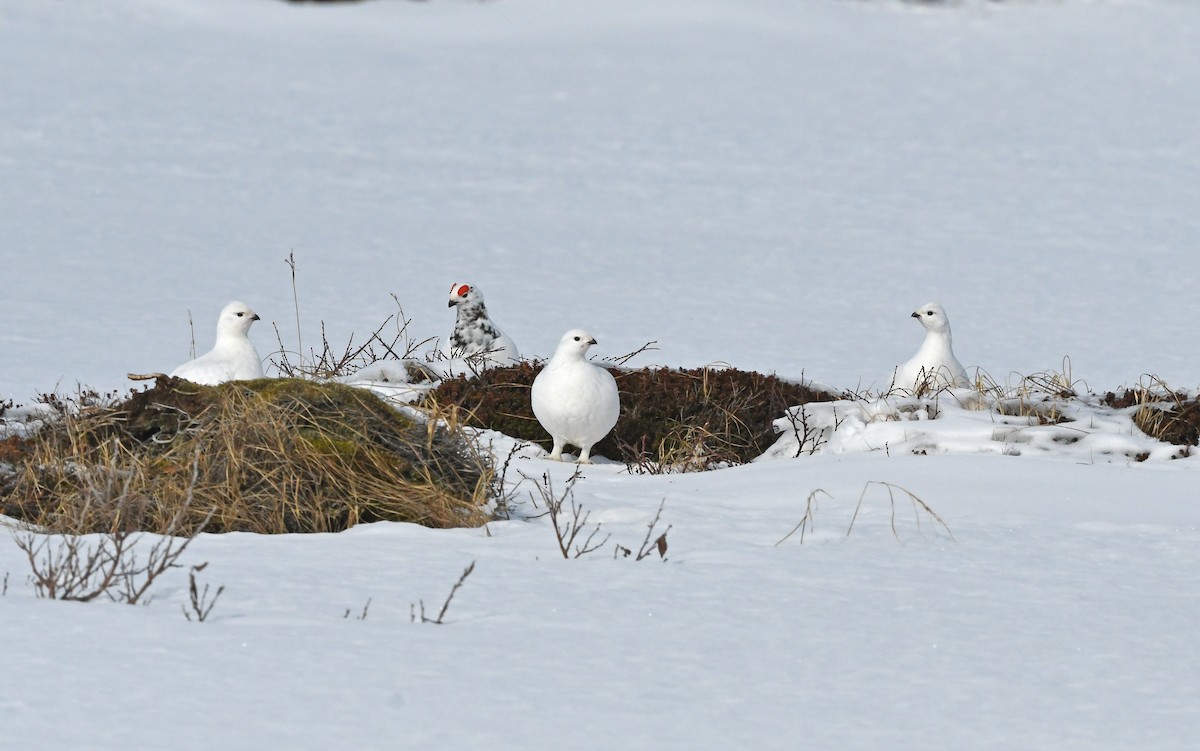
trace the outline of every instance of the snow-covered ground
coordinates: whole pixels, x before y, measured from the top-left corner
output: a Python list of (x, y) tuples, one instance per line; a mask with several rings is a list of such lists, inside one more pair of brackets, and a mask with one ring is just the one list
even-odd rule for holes
[[(0, 400), (76, 384), (125, 389), (127, 372), (167, 371), (190, 356), (189, 310), (203, 351), (222, 304), (242, 298), (264, 317), (250, 333), (262, 354), (297, 339), (288, 255), (294, 251), (304, 347), (368, 333), (401, 302), (419, 338), (449, 333), (446, 293), (453, 281), (479, 284), (494, 318), (529, 356), (547, 357), (565, 329), (586, 326), (604, 356), (659, 342), (632, 364), (695, 365), (715, 361), (853, 388), (880, 385), (922, 340), (909, 311), (933, 298), (950, 312), (959, 360), (996, 378), (1062, 368), (1097, 391), (1135, 382), (1146, 371), (1186, 389), (1200, 384), (1193, 338), (1200, 216), (1200, 4), (1179, 0), (915, 4), (826, 0), (520, 0), (296, 6), (272, 0), (66, 0), (0, 5)], [(397, 524), (366, 525), (335, 536), (202, 536), (186, 554), (223, 593), (207, 623), (185, 621), (186, 574), (173, 571), (147, 608), (37, 600), (19, 549), (0, 533), (1, 738), (14, 748), (779, 748), (1191, 749), (1200, 730), (1200, 664), (1192, 643), (1200, 616), (1199, 458), (1130, 460), (1147, 442), (1125, 421), (1093, 422), (1083, 443), (948, 405), (937, 420), (874, 421), (864, 411), (816, 456), (786, 450), (748, 466), (694, 475), (631, 476), (617, 463), (588, 467), (574, 492), (611, 539), (604, 550), (567, 562), (521, 486), (519, 517), (478, 530), (437, 531)], [(668, 561), (612, 558), (614, 543), (636, 548), (662, 502)], [(411, 604), (437, 608), (469, 562), (477, 562), (440, 625), (410, 623)], [(510, 470), (564, 485), (572, 469), (525, 451)], [(778, 543), (803, 517), (811, 494), (816, 529)], [(912, 506), (907, 490), (938, 512), (954, 537)]]

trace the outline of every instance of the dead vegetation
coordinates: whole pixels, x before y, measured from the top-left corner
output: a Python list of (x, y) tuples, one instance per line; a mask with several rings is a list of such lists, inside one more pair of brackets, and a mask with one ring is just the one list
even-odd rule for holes
[(337, 531), (361, 522), (384, 520), (413, 522), (432, 527), (475, 526), (487, 522), (492, 469), (452, 420), (421, 420), (405, 416), (368, 391), (337, 384), (286, 379), (234, 382), (211, 388), (164, 377), (153, 387), (114, 404), (63, 408), (51, 422), (28, 439), (5, 447), (5, 455), (14, 468), (1, 489), (4, 514), (51, 531), (82, 533), (134, 529), (189, 536), (197, 531), (277, 533)]
[(1104, 404), (1115, 409), (1136, 408), (1131, 418), (1141, 431), (1154, 438), (1170, 444), (1190, 447), (1200, 445), (1200, 396), (1187, 394), (1173, 389), (1157, 377), (1149, 377), (1141, 385), (1118, 392), (1107, 392), (1101, 400)]
[[(868, 493), (872, 487), (882, 487), (887, 494), (890, 517), (890, 529), (897, 542), (903, 542), (897, 527), (897, 515), (896, 494), (900, 493), (910, 501), (915, 527), (920, 533), (922, 513), (932, 521), (935, 534), (939, 528), (946, 533), (951, 541), (956, 541), (946, 522), (924, 500), (905, 488), (885, 481), (868, 481), (863, 487), (844, 536), (849, 537), (857, 521)], [(800, 521), (774, 545), (779, 546), (798, 532), (800, 533), (799, 543), (803, 544), (807, 533), (811, 532), (815, 526), (815, 514), (819, 498), (823, 496), (832, 501), (834, 496), (819, 488), (810, 492), (806, 499), (805, 512)]]
[[(329, 341), (324, 321), (321, 322), (321, 350), (311, 348), (305, 355), (303, 341), (298, 339), (295, 351), (289, 351), (282, 341), (282, 335), (276, 325), (275, 330), (278, 348), (268, 359), (284, 378), (326, 379), (349, 375), (368, 365), (389, 360), (403, 362), (413, 359), (417, 351), (432, 343), (435, 338), (414, 339), (408, 331), (412, 321), (405, 314), (398, 298), (393, 293), (392, 298), (396, 305), (396, 313), (391, 314), (361, 342), (356, 342), (352, 333), (344, 345), (336, 346)], [(295, 276), (294, 259), (288, 259), (293, 269), (293, 285)], [(299, 308), (296, 304), (297, 330), (299, 330)]]
[[(583, 477), (582, 468), (577, 466), (566, 482), (561, 492), (556, 492), (549, 474), (544, 472), (539, 481), (524, 475), (524, 480), (533, 484), (537, 492), (537, 496), (531, 491), (528, 496), (535, 510), (546, 509), (535, 516), (548, 516), (556, 539), (558, 551), (564, 559), (577, 559), (603, 548), (612, 536), (602, 530), (602, 524), (590, 522), (590, 511), (575, 499), (574, 489), (577, 482)], [(661, 560), (665, 561), (669, 545), (667, 539), (671, 525), (659, 533), (658, 527), (666, 501), (664, 497), (652, 521), (648, 523), (645, 536), (637, 552), (618, 543), (614, 545), (613, 558), (620, 559), (633, 557), (635, 561), (641, 561), (656, 552)]]
[[(833, 401), (840, 396), (768, 375), (731, 368), (701, 368), (684, 370), (643, 368), (638, 370), (613, 370), (621, 397), (621, 416), (612, 432), (592, 452), (627, 463), (634, 472), (694, 471), (745, 463), (759, 456), (777, 439), (771, 423), (790, 407), (812, 401)], [(529, 396), (531, 384), (543, 365), (527, 361), (517, 366), (492, 368), (471, 379), (459, 378), (443, 382), (432, 394), (441, 405), (454, 404), (461, 408), (469, 425), (494, 430), (550, 449), (550, 440), (532, 413)]]
[[(417, 622), (426, 623), (441, 625), (445, 623), (444, 619), (448, 609), (455, 595), (475, 569), (475, 561), (472, 561), (465, 569), (457, 581), (453, 586), (436, 617), (431, 618), (427, 616), (423, 600), (419, 601), (419, 614), (418, 610), (418, 604), (410, 604), (410, 622)], [(365, 620), (367, 612), (365, 606), (361, 619)]]

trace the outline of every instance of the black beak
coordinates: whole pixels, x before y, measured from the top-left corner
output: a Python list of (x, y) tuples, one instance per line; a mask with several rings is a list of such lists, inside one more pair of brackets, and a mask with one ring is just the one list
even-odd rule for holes
[(593, 338), (591, 338), (588, 343), (590, 344), (588, 345), (596, 345), (597, 343), (597, 341)]
[(455, 305), (455, 301), (453, 300), (449, 300), (448, 303), (448, 307), (452, 307)]
[(254, 314), (251, 319), (255, 321), (260, 320), (260, 316), (256, 314)]
[(916, 318), (920, 318), (920, 313), (916, 312), (911, 313), (911, 317)]

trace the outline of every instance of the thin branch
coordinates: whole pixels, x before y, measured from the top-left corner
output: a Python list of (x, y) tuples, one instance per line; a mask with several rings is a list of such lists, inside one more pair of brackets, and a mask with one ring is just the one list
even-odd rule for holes
[[(475, 561), (473, 561), (466, 568), (452, 588), (435, 619), (428, 618), (425, 614), (424, 600), (420, 601), (420, 622), (425, 623), (431, 623), (440, 625), (444, 624), (444, 617), (455, 595), (467, 578), (475, 570)], [(410, 606), (410, 612), (411, 620), (416, 621), (416, 614), (415, 607)]]

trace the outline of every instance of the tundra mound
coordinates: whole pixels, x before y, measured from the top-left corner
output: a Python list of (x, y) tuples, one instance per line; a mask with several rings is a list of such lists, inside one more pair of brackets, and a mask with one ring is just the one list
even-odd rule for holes
[(18, 445), (6, 446), (11, 472), (0, 487), (4, 514), (55, 531), (104, 532), (119, 528), (190, 535), (202, 525), (207, 532), (337, 532), (358, 523), (384, 520), (410, 522), (432, 527), (476, 526), (486, 522), (494, 475), (489, 460), (478, 452), (462, 431), (433, 415), (427, 420), (399, 412), (368, 391), (334, 383), (272, 378), (206, 387), (174, 378), (160, 378), (155, 386), (115, 403), (88, 406), (59, 404), (46, 424)]

